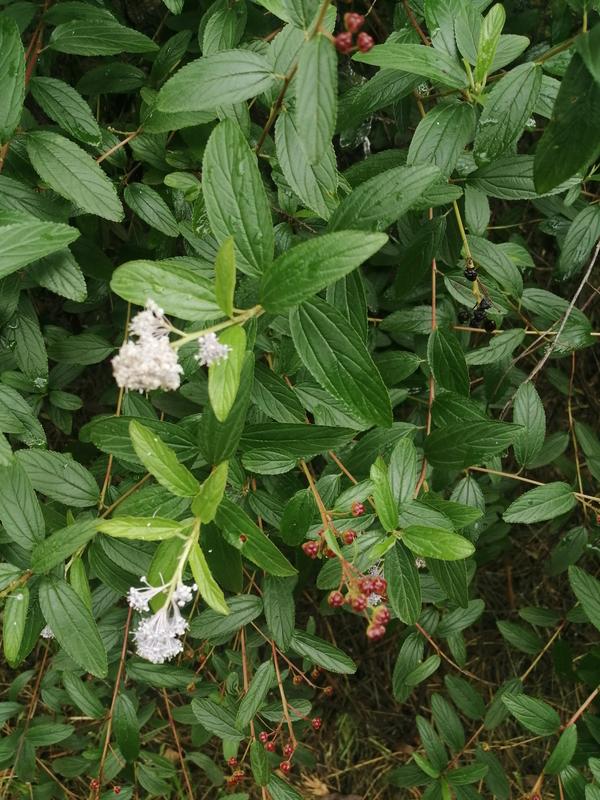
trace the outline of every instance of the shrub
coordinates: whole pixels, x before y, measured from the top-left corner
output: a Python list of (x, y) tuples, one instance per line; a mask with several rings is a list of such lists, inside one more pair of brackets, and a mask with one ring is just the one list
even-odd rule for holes
[[(347, 745), (340, 789), (362, 788), (356, 769), (378, 763), (368, 796), (451, 798), (549, 796), (591, 800), (600, 798), (600, 718), (594, 708), (600, 677), (593, 627), (600, 628), (600, 584), (594, 576), (600, 506), (593, 483), (600, 478), (593, 309), (600, 228), (595, 161), (600, 154), (600, 28), (597, 0), (494, 4), (484, 0), (413, 0), (354, 8), (313, 0), (91, 2), (0, 3), (0, 432), (0, 590), (3, 601), (2, 797), (223, 797), (283, 800), (328, 794), (329, 776), (318, 764), (319, 740), (331, 754), (340, 735)], [(379, 703), (375, 754), (355, 749), (364, 693)]]

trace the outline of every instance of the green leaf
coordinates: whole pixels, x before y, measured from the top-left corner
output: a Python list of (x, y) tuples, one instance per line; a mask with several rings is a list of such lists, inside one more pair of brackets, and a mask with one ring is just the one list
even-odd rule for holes
[(448, 674), (443, 678), (449, 695), (454, 704), (460, 709), (461, 713), (470, 719), (474, 720), (478, 720), (482, 718), (485, 712), (485, 704), (480, 694), (473, 688), (469, 682), (458, 676), (452, 674)]
[(418, 525), (411, 525), (402, 531), (402, 541), (411, 551), (420, 556), (450, 561), (460, 560), (472, 555), (475, 549), (472, 543), (464, 537), (446, 530), (426, 527)]
[(197, 493), (200, 485), (187, 468), (180, 464), (174, 451), (169, 447), (151, 430), (133, 419), (129, 425), (129, 431), (134, 450), (142, 463), (158, 482), (175, 495), (185, 497), (194, 497)]
[(335, 152), (331, 141), (320, 160), (315, 164), (310, 163), (301, 143), (295, 114), (289, 111), (280, 113), (275, 128), (275, 143), (278, 162), (285, 178), (292, 189), (306, 207), (323, 219), (328, 220), (337, 203), (335, 197), (338, 184)]
[(524, 523), (528, 524), (553, 519), (569, 511), (576, 506), (577, 502), (572, 490), (568, 484), (558, 481), (534, 488), (524, 493), (507, 508), (503, 515), (505, 521), (511, 523)]
[(256, 671), (249, 685), (248, 689), (239, 706), (236, 718), (236, 726), (242, 730), (248, 726), (259, 710), (264, 702), (271, 686), (275, 680), (275, 669), (271, 660), (269, 660), (260, 665)]
[(148, 37), (142, 33), (119, 24), (114, 18), (106, 16), (99, 25), (97, 20), (76, 19), (57, 25), (52, 32), (48, 46), (52, 50), (63, 53), (87, 56), (96, 56), (115, 55), (123, 52), (132, 53), (150, 53), (158, 50), (159, 46)]
[(0, 146), (9, 141), (20, 121), (25, 95), (25, 55), (19, 30), (14, 20), (4, 14), (0, 18)]
[(515, 441), (521, 430), (520, 426), (492, 421), (466, 421), (449, 424), (441, 429), (433, 431), (427, 438), (425, 442), (425, 455), (432, 465), (449, 469), (459, 469), (479, 463), (483, 460), (504, 450)]
[(385, 557), (384, 571), (388, 585), (388, 596), (389, 602), (395, 614), (407, 625), (413, 625), (418, 619), (421, 613), (421, 590), (419, 576), (414, 557), (404, 546), (401, 542), (397, 542), (394, 548), (388, 551)]
[(511, 646), (521, 651), (530, 655), (537, 655), (543, 647), (543, 643), (539, 636), (530, 629), (516, 623), (503, 620), (498, 620), (496, 624), (502, 635)]
[(49, 343), (48, 352), (50, 359), (67, 364), (86, 365), (99, 363), (113, 353), (114, 347), (100, 336), (90, 333), (86, 333), (78, 335), (61, 337)]
[(246, 335), (244, 330), (241, 326), (237, 325), (226, 329), (219, 335), (219, 342), (230, 347), (230, 351), (227, 358), (211, 365), (208, 370), (208, 392), (212, 409), (217, 419), (221, 422), (225, 422), (232, 408), (239, 389), (241, 376), (246, 350)]
[(128, 695), (121, 692), (117, 698), (113, 712), (113, 726), (116, 740), (119, 750), (127, 762), (130, 763), (136, 760), (139, 754), (140, 746), (140, 730), (136, 712), (132, 702)]
[(123, 208), (113, 185), (107, 176), (90, 155), (79, 146), (59, 134), (48, 131), (35, 131), (27, 134), (26, 141), (27, 151), (32, 165), (40, 177), (56, 192), (87, 212), (108, 220), (119, 221), (123, 219)]
[(30, 277), (39, 285), (61, 296), (76, 302), (83, 302), (87, 296), (87, 289), (84, 276), (77, 262), (69, 250), (65, 248), (41, 259), (29, 267), (28, 272)]
[(386, 43), (382, 45), (376, 45), (366, 53), (358, 53), (353, 56), (353, 60), (387, 69), (394, 69), (428, 78), (450, 88), (463, 89), (467, 84), (467, 77), (457, 60), (438, 50), (421, 45), (411, 44)]
[(337, 648), (316, 636), (300, 630), (295, 630), (290, 643), (290, 649), (298, 655), (309, 660), (327, 671), (343, 674), (353, 674), (356, 670), (356, 664), (347, 655)]
[(40, 542), (34, 547), (32, 555), (32, 570), (37, 573), (43, 573), (48, 572), (78, 550), (86, 545), (95, 535), (97, 528), (95, 520), (84, 520), (69, 524), (65, 527), (53, 532), (52, 535)]
[(48, 117), (53, 120), (69, 135), (88, 145), (99, 147), (102, 142), (102, 135), (97, 122), (88, 104), (80, 94), (68, 84), (61, 80), (49, 77), (33, 77), (30, 82), (30, 89), (32, 96)]
[[(234, 239), (237, 267), (244, 273), (254, 276), (260, 275), (273, 258), (274, 241), (270, 207), (257, 163), (257, 158), (250, 148), (238, 124), (230, 119), (222, 122), (214, 129), (206, 146), (203, 162), (203, 184), (206, 209), (212, 230), (219, 244), (229, 237)], [(234, 69), (234, 64), (228, 64), (227, 69)]]
[(417, 453), (411, 438), (406, 438), (398, 441), (391, 453), (389, 467), (389, 478), (393, 496), (398, 504), (412, 500), (417, 482)]
[(600, 208), (596, 205), (586, 205), (574, 218), (563, 241), (557, 270), (558, 276), (562, 279), (569, 279), (578, 274), (588, 259), (593, 248), (600, 237)]
[(4, 611), (2, 631), (3, 649), (6, 660), (11, 668), (16, 667), (20, 661), (19, 654), (25, 630), (29, 605), (29, 591), (26, 585), (16, 588), (8, 597), (4, 605)]
[(36, 220), (32, 218), (19, 215), (15, 215), (9, 220), (0, 213), (0, 279), (14, 272), (21, 267), (63, 249), (80, 235), (76, 229), (64, 224)]
[(290, 327), (295, 347), (303, 363), (322, 387), (343, 404), (353, 416), (369, 425), (390, 426), (392, 420), (389, 396), (381, 378), (362, 340), (340, 312), (319, 298), (311, 300), (290, 311)]
[(90, 472), (71, 457), (62, 453), (31, 449), (18, 451), (16, 457), (24, 468), (35, 490), (65, 505), (73, 507), (88, 507), (94, 505), (98, 502), (99, 490), (96, 481)]
[(258, 362), (255, 368), (252, 392), (252, 401), (263, 413), (280, 423), (302, 423), (305, 419), (305, 413), (303, 407), (294, 391), (285, 382), (280, 376)]
[(229, 543), (241, 552), (243, 556), (270, 574), (277, 576), (285, 576), (294, 575), (297, 571), (271, 540), (255, 524), (241, 508), (225, 497), (217, 510), (216, 522)]
[(232, 712), (223, 705), (219, 704), (208, 698), (194, 698), (192, 701), (192, 709), (195, 716), (198, 721), (206, 730), (222, 739), (228, 740), (231, 739), (235, 741), (242, 739), (243, 735), (237, 727), (235, 717)]
[(575, 45), (577, 51), (582, 58), (588, 69), (591, 75), (597, 83), (600, 83), (600, 29), (596, 24), (591, 30), (581, 34), (577, 37)]
[(233, 317), (235, 282), (236, 284), (236, 268), (234, 242), (233, 237), (227, 237), (221, 244), (217, 253), (215, 264), (215, 295), (216, 301), (220, 309), (229, 317)]
[(267, 754), (263, 744), (256, 738), (250, 746), (250, 761), (253, 778), (259, 786), (266, 786), (270, 777), (270, 771)]
[(557, 731), (560, 725), (560, 717), (554, 709), (543, 701), (521, 694), (505, 694), (502, 698), (503, 702), (514, 717), (526, 728), (534, 733), (544, 736), (551, 735)]
[(515, 297), (521, 297), (523, 290), (523, 280), (519, 269), (499, 246), (482, 237), (468, 236), (468, 241), (473, 258), (483, 271), (489, 273), (500, 285), (504, 289)]
[(286, 504), (283, 510), (280, 523), (280, 533), (281, 537), (285, 543), (294, 546), (299, 545), (305, 538), (310, 526), (315, 507), (314, 502), (309, 492), (303, 490), (294, 494)]
[(39, 587), (39, 602), (44, 617), (59, 644), (72, 659), (83, 669), (101, 678), (107, 676), (107, 659), (106, 652), (94, 620), (86, 605), (72, 588), (63, 580), (53, 577), (43, 577)]
[(334, 212), (329, 222), (329, 230), (333, 231), (342, 229), (383, 230), (397, 220), (411, 208), (440, 177), (438, 167), (422, 164), (415, 166), (402, 166), (387, 170), (367, 180), (347, 195)]
[(179, 237), (179, 232), (177, 221), (166, 203), (158, 192), (145, 184), (133, 182), (127, 185), (124, 191), (124, 201), (133, 212), (151, 227), (170, 237)]
[(220, 609), (208, 609), (202, 612), (190, 622), (190, 633), (194, 638), (206, 639), (210, 642), (226, 641), (235, 633), (258, 617), (263, 612), (263, 604), (260, 598), (254, 595), (242, 595), (229, 598), (226, 602), (229, 612), (226, 616)]
[(336, 50), (330, 38), (319, 30), (315, 35), (306, 42), (301, 49), (295, 81), (296, 99), (296, 118), (298, 135), (303, 149), (310, 164), (318, 164), (329, 148), (335, 128), (337, 105), (337, 83), (338, 61)]
[(453, 752), (457, 753), (461, 750), (465, 743), (465, 734), (463, 726), (455, 710), (445, 698), (439, 694), (433, 694), (431, 697), (431, 706), (433, 719), (441, 737)]
[(450, 331), (444, 329), (436, 328), (429, 336), (427, 351), (428, 362), (435, 378), (438, 387), (464, 395), (469, 396), (469, 376), (464, 354), (461, 346), (456, 336)]
[(200, 273), (198, 266), (192, 259), (173, 258), (158, 261), (136, 260), (127, 262), (116, 269), (111, 280), (111, 289), (122, 298), (143, 307), (148, 299), (153, 299), (167, 313), (185, 320), (210, 321), (222, 317), (222, 312), (217, 304), (214, 291), (210, 281)]
[(579, 602), (580, 602), (586, 615), (589, 620), (596, 628), (600, 629), (600, 581), (593, 577), (577, 566), (573, 565), (569, 567), (569, 580), (572, 589)]
[(514, 149), (535, 107), (541, 86), (542, 78), (542, 69), (531, 61), (516, 67), (504, 75), (494, 86), (486, 100), (483, 111), (479, 120), (474, 145), (474, 154), (478, 164), (485, 164)]
[(523, 426), (523, 430), (514, 443), (515, 456), (519, 465), (526, 466), (535, 459), (543, 447), (546, 431), (546, 418), (543, 404), (532, 382), (525, 382), (519, 387), (514, 398), (513, 419), (515, 423)]
[(32, 381), (35, 386), (43, 387), (47, 385), (48, 377), (48, 359), (45, 345), (36, 310), (28, 296), (22, 293), (19, 300), (16, 314), (13, 318), (14, 337), (15, 347), (14, 351), (15, 359), (20, 370)]
[(493, 6), (485, 17), (480, 29), (475, 68), (474, 73), (474, 79), (476, 84), (481, 84), (485, 83), (486, 78), (493, 65), (494, 60), (506, 18), (506, 14), (503, 6), (499, 2)]
[(104, 708), (102, 703), (91, 689), (78, 677), (74, 673), (66, 671), (62, 675), (62, 682), (72, 704), (82, 711), (85, 715), (97, 719), (104, 717)]
[(385, 531), (394, 531), (398, 524), (398, 516), (397, 503), (392, 493), (387, 466), (382, 458), (379, 456), (370, 469), (370, 476), (373, 486), (373, 493), (377, 515)]
[(30, 481), (23, 467), (15, 460), (8, 466), (0, 467), (0, 519), (6, 535), (15, 543), (26, 550), (30, 550), (40, 541), (44, 538), (45, 525), (40, 506)]
[[(550, 191), (595, 160), (600, 150), (600, 144), (597, 134), (597, 121), (600, 117), (600, 84), (591, 80), (586, 66), (580, 55), (576, 53), (572, 58), (562, 80), (560, 89), (554, 105), (552, 117), (536, 148), (534, 164), (535, 189), (541, 193)], [(577, 138), (573, 137), (573, 131), (577, 131)]]
[(267, 788), (272, 800), (302, 800), (302, 795), (288, 783), (275, 774), (271, 774), (267, 786)]
[(190, 552), (189, 560), (189, 564), (200, 594), (206, 603), (216, 612), (223, 615), (229, 615), (230, 611), (225, 599), (223, 592), (215, 580), (211, 572), (203, 552), (199, 545), (195, 545)]
[(349, 273), (383, 247), (387, 241), (387, 235), (379, 233), (368, 234), (355, 231), (340, 231), (315, 237), (296, 246), (285, 252), (266, 268), (262, 278), (260, 301), (266, 310), (273, 313), (281, 313), (297, 305)]
[(437, 166), (442, 174), (447, 177), (452, 173), (467, 144), (471, 140), (475, 126), (475, 114), (472, 106), (463, 102), (435, 105), (419, 123), (411, 140), (407, 158), (407, 165), (425, 164)]
[(201, 485), (198, 493), (194, 499), (192, 505), (192, 510), (201, 523), (207, 523), (212, 522), (216, 514), (217, 509), (223, 497), (227, 482), (228, 470), (228, 462), (224, 461), (213, 469), (211, 473)]
[(573, 724), (566, 728), (562, 733), (556, 745), (546, 763), (544, 767), (544, 773), (552, 775), (556, 775), (569, 765), (576, 750), (578, 737), (577, 732), (577, 727)]
[(157, 103), (158, 110), (168, 112), (212, 110), (244, 101), (269, 89), (275, 78), (267, 61), (261, 54), (247, 50), (226, 50), (193, 61), (176, 72), (160, 90)]
[(183, 523), (157, 517), (134, 517), (125, 515), (114, 519), (99, 521), (96, 526), (97, 531), (116, 538), (144, 541), (161, 541), (181, 534), (189, 528), (189, 522)]
[(265, 619), (270, 633), (279, 648), (285, 651), (288, 647), (294, 632), (295, 616), (295, 606), (293, 592), (297, 581), (295, 577), (282, 578), (266, 575), (263, 584), (263, 598)]

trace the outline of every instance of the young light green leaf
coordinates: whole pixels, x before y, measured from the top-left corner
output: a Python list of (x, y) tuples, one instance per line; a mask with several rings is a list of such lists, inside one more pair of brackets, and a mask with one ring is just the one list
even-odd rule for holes
[(387, 240), (387, 235), (382, 233), (361, 233), (357, 231), (340, 231), (316, 237), (297, 245), (284, 253), (265, 269), (261, 285), (261, 303), (268, 312), (281, 313), (297, 305), (349, 273), (383, 247)]
[(377, 515), (385, 531), (394, 531), (398, 524), (398, 515), (397, 504), (392, 493), (389, 479), (387, 466), (382, 458), (379, 456), (370, 469), (370, 478), (373, 485), (373, 493)]
[(208, 392), (211, 406), (217, 419), (221, 422), (225, 422), (233, 406), (238, 392), (246, 349), (246, 335), (243, 327), (236, 325), (224, 330), (219, 336), (220, 343), (230, 348), (228, 357), (210, 365), (208, 372)]
[(310, 164), (319, 163), (329, 147), (335, 128), (337, 105), (337, 81), (338, 61), (335, 47), (328, 36), (319, 31), (306, 42), (301, 49), (295, 82), (296, 96), (296, 118), (298, 135), (303, 149)]
[(156, 479), (162, 485), (177, 496), (192, 497), (198, 493), (199, 483), (184, 465), (180, 464), (174, 451), (161, 440), (158, 435), (140, 423), (133, 420), (129, 426), (129, 432), (132, 444), (137, 456), (146, 468)]
[(229, 317), (233, 317), (233, 311), (234, 295), (236, 279), (236, 268), (234, 242), (233, 237), (227, 237), (221, 244), (217, 253), (215, 264), (215, 295), (216, 301), (220, 309)]
[(0, 145), (7, 143), (18, 126), (21, 116), (25, 94), (25, 55), (18, 26), (6, 13), (0, 17)]
[(217, 613), (223, 615), (230, 615), (230, 610), (224, 596), (223, 592), (215, 580), (211, 572), (203, 552), (199, 545), (195, 545), (190, 552), (189, 564), (200, 594), (208, 606)]
[(488, 73), (492, 67), (506, 18), (506, 14), (503, 6), (498, 2), (489, 11), (485, 17), (480, 29), (476, 63), (474, 73), (474, 78), (476, 85), (481, 85), (485, 84)]
[(503, 518), (506, 522), (513, 523), (519, 522), (529, 524), (555, 518), (566, 513), (576, 506), (577, 502), (570, 485), (559, 481), (546, 484), (527, 491), (510, 504), (504, 513)]
[(123, 218), (123, 208), (113, 185), (107, 176), (90, 155), (76, 144), (56, 133), (49, 131), (34, 131), (27, 134), (26, 143), (27, 151), (33, 167), (44, 182), (60, 195), (71, 201), (87, 212), (108, 220), (119, 221)]
[(25, 585), (14, 590), (7, 598), (4, 607), (3, 624), (2, 628), (3, 648), (5, 658), (11, 668), (16, 667), (19, 662), (19, 654), (24, 634), (29, 604), (29, 588)]
[(213, 469), (211, 473), (201, 485), (198, 493), (192, 503), (192, 511), (199, 518), (201, 523), (209, 523), (214, 519), (217, 509), (223, 497), (227, 481), (228, 469), (228, 462), (224, 461)]
[(398, 441), (390, 456), (389, 469), (389, 479), (393, 496), (397, 504), (412, 500), (417, 482), (417, 452), (411, 439), (407, 437)]
[[(110, 520), (102, 520), (97, 523), (96, 529), (102, 533), (117, 538), (144, 541), (161, 541), (184, 533), (189, 527), (189, 523), (183, 523), (157, 517), (142, 517), (121, 516)], [(44, 543), (36, 549), (44, 546)]]
[(457, 60), (438, 50), (421, 45), (411, 44), (386, 43), (381, 45), (377, 45), (365, 53), (358, 53), (353, 56), (354, 60), (387, 69), (394, 69), (428, 78), (450, 88), (462, 89), (467, 85), (467, 77)]
[(452, 561), (466, 558), (473, 554), (475, 549), (472, 543), (464, 537), (446, 530), (426, 527), (419, 525), (412, 525), (403, 530), (401, 537), (404, 544), (417, 555), (442, 560)]

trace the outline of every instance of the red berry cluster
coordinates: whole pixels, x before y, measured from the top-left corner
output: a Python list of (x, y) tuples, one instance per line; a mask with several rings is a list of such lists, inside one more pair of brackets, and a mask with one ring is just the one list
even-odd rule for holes
[(355, 612), (364, 613), (368, 620), (368, 626), (366, 632), (367, 638), (371, 641), (377, 641), (385, 635), (386, 627), (390, 620), (391, 616), (387, 607), (383, 604), (369, 610), (369, 595), (374, 594), (384, 596), (387, 590), (387, 583), (384, 577), (378, 576), (362, 576), (357, 579), (353, 577), (347, 578), (347, 591), (345, 595), (339, 589), (331, 592), (328, 597), (328, 604), (333, 608), (340, 608), (347, 603)]
[[(337, 50), (343, 54), (348, 54), (357, 49), (361, 52), (368, 52), (374, 45), (374, 40), (369, 34), (363, 31), (359, 32), (364, 25), (365, 19), (363, 15), (355, 12), (349, 12), (344, 15), (344, 21), (345, 31), (337, 34), (334, 38), (334, 42)], [(353, 36), (358, 33), (355, 47)]]
[[(226, 782), (228, 787), (233, 787), (240, 783), (240, 782), (244, 780), (245, 774), (244, 770), (240, 769), (235, 769), (232, 774), (228, 777)], [(232, 759), (228, 760), (231, 761)]]

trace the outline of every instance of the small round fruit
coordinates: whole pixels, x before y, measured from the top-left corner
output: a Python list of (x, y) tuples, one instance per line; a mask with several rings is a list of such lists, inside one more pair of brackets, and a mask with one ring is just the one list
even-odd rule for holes
[(261, 731), (259, 735), (259, 741), (264, 744), (268, 741), (269, 737), (268, 733), (264, 731)]
[(232, 757), (229, 758), (227, 762), (230, 767), (236, 767), (238, 763), (237, 758), (232, 756)]
[(323, 692), (327, 697), (332, 697), (334, 694), (334, 690), (333, 686), (327, 685), (329, 686), (324, 687)]
[(344, 598), (343, 594), (339, 591), (332, 591), (328, 597), (328, 603), (330, 606), (335, 608), (340, 607), (344, 604)]
[(292, 755), (294, 751), (294, 749), (292, 745), (288, 743), (284, 746), (282, 751), (284, 756), (289, 759)]
[(362, 516), (365, 511), (365, 505), (361, 502), (356, 501), (352, 503), (351, 510), (352, 516), (357, 517)]
[(345, 544), (349, 545), (353, 543), (357, 537), (357, 533), (352, 530), (348, 530), (343, 533), (343, 540)]
[(360, 594), (352, 599), (351, 603), (352, 609), (358, 612), (362, 612), (368, 606), (368, 600), (365, 594)]
[(352, 34), (349, 32), (342, 32), (337, 34), (334, 38), (334, 43), (337, 50), (342, 54), (348, 54), (353, 50), (353, 45)]
[(98, 780), (96, 779), (91, 779), (90, 784), (89, 783), (90, 787), (91, 790), (95, 790), (99, 789), (100, 785)]
[(363, 31), (357, 35), (357, 45), (360, 52), (365, 53), (371, 50), (375, 43), (374, 39), (370, 35)]
[(265, 745), (265, 749), (269, 752), (273, 752), (277, 749), (276, 748), (275, 742), (271, 741), (268, 741)]
[(367, 577), (362, 577), (358, 582), (358, 587), (362, 593), (368, 595), (374, 591), (373, 580)]
[(494, 320), (490, 319), (485, 319), (484, 323), (484, 327), (485, 329), (488, 333), (492, 333), (496, 330), (497, 326), (496, 322)]
[(386, 625), (390, 621), (391, 617), (389, 610), (386, 606), (382, 606), (377, 608), (373, 616), (373, 621), (380, 625)]
[(121, 792), (121, 787), (117, 785), (113, 787), (113, 792), (115, 795), (119, 795)]
[(366, 632), (367, 638), (371, 641), (377, 641), (383, 638), (386, 632), (385, 626), (380, 624), (372, 624), (368, 626)]
[(297, 674), (295, 676), (294, 674), (292, 681), (295, 686), (301, 685), (302, 683), (302, 676)]
[(472, 282), (476, 281), (478, 278), (478, 273), (476, 269), (472, 267), (467, 267), (463, 273), (466, 279)]
[(344, 15), (344, 25), (347, 31), (351, 33), (356, 33), (363, 27), (365, 20), (364, 16), (356, 12), (349, 12)]
[(463, 308), (460, 308), (457, 313), (457, 317), (458, 321), (462, 324), (464, 324), (468, 322), (470, 318), (470, 315), (467, 309)]
[(322, 726), (322, 720), (320, 717), (316, 717), (311, 720), (311, 722), (312, 728), (316, 731), (320, 730)]
[(383, 577), (377, 576), (373, 580), (373, 591), (378, 594), (384, 594), (387, 589), (387, 581)]
[(336, 557), (336, 553), (332, 550), (333, 549), (327, 548), (325, 552), (325, 556), (330, 559)]
[(288, 761), (284, 761), (280, 763), (279, 767), (282, 772), (287, 775), (290, 771), (291, 769), (291, 765)]
[(302, 549), (306, 556), (312, 559), (316, 558), (318, 554), (319, 546), (317, 542), (312, 540), (308, 540), (302, 544)]

